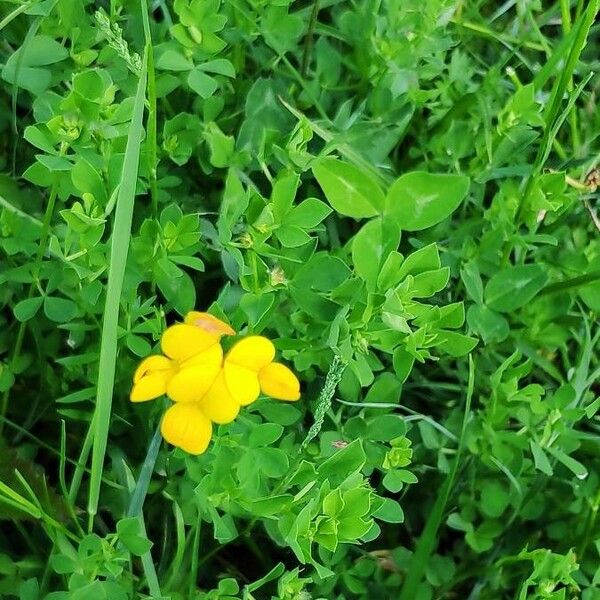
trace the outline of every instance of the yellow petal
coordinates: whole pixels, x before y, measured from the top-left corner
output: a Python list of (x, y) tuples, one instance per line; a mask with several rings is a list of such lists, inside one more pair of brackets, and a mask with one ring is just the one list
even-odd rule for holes
[(221, 369), (220, 364), (198, 364), (180, 370), (167, 382), (166, 393), (173, 401), (185, 403), (198, 402), (206, 393), (212, 385)]
[(295, 374), (287, 367), (281, 363), (273, 362), (261, 369), (258, 375), (261, 389), (264, 394), (280, 400), (295, 401), (300, 398), (300, 384)]
[(130, 394), (130, 400), (133, 402), (142, 402), (154, 399), (164, 394), (165, 394), (167, 382), (171, 371), (167, 372), (165, 371), (152, 373), (141, 378), (135, 382)]
[(164, 353), (169, 357), (175, 360), (183, 361), (195, 355), (208, 349), (217, 342), (217, 339), (201, 328), (185, 324), (176, 324), (167, 328), (164, 332), (161, 339), (161, 346)]
[(260, 387), (257, 374), (255, 371), (239, 365), (229, 363), (226, 361), (223, 368), (224, 376), (226, 385), (236, 402), (243, 406), (250, 404), (256, 400), (260, 394)]
[(204, 414), (212, 421), (219, 424), (224, 424), (233, 421), (238, 415), (240, 408), (240, 404), (235, 400), (226, 384), (223, 371), (221, 371), (211, 387), (202, 399), (199, 404)]
[(251, 370), (257, 372), (272, 361), (275, 356), (275, 348), (271, 341), (264, 337), (260, 336), (249, 336), (236, 343), (230, 350), (224, 359), (226, 363), (234, 364)]
[(163, 355), (151, 355), (143, 360), (135, 371), (133, 380), (136, 382), (146, 375), (158, 371), (167, 371), (171, 369), (171, 361)]
[(196, 326), (219, 338), (223, 335), (235, 335), (236, 331), (231, 328), (231, 326), (217, 318), (211, 314), (204, 312), (192, 311), (186, 314), (184, 321), (187, 324)]
[(220, 368), (223, 360), (223, 351), (221, 346), (219, 343), (215, 343), (208, 349), (195, 355), (180, 363), (179, 368), (181, 369), (185, 369), (192, 366), (203, 365), (209, 365), (215, 368)]
[(175, 404), (168, 409), (165, 414), (161, 423), (161, 432), (165, 440), (171, 444), (180, 448), (191, 454), (202, 454), (207, 448), (211, 438), (212, 432), (212, 426), (210, 421), (203, 413), (197, 405), (191, 404)]

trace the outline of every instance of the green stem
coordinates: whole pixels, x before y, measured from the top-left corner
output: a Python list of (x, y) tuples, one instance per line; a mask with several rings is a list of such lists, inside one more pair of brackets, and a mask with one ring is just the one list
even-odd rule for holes
[(17, 17), (31, 7), (34, 2), (30, 1), (25, 3), (24, 3), (19, 6), (7, 15), (5, 18), (0, 21), (0, 31), (5, 27)]
[(307, 32), (305, 39), (301, 70), (300, 72), (302, 77), (306, 77), (306, 75), (311, 58), (313, 43), (314, 30), (317, 22), (317, 18), (320, 6), (320, 0), (314, 0)]
[(200, 538), (202, 519), (201, 514), (199, 510), (197, 525), (195, 529), (192, 551), (192, 559), (190, 572), (189, 591), (188, 598), (194, 598), (197, 584), (199, 560)]
[[(571, 141), (574, 154), (577, 155), (580, 144), (580, 140), (577, 113), (575, 109), (569, 113), (569, 123), (571, 134)], [(561, 17), (563, 33), (566, 37), (571, 30), (572, 26), (571, 15), (570, 11), (569, 0), (560, 0)], [(572, 92), (574, 86), (572, 77), (571, 76), (567, 89), (568, 92)]]
[(80, 454), (71, 482), (69, 493), (69, 501), (75, 503), (81, 483), (83, 475), (87, 468), (87, 463), (92, 446), (93, 440), (93, 434), (94, 428), (93, 417), (85, 437)]
[(600, 270), (595, 270), (583, 275), (548, 285), (540, 291), (539, 295), (545, 295), (560, 292), (571, 288), (589, 284), (594, 282), (600, 280)]
[[(134, 490), (131, 496), (130, 502), (127, 513), (128, 517), (137, 517), (145, 535), (145, 524), (142, 511), (144, 502), (147, 494), (150, 482), (162, 441), (160, 426), (158, 426), (151, 441)], [(149, 591), (152, 596), (158, 598), (162, 596), (156, 571), (150, 549), (141, 556), (142, 565), (145, 573)]]
[(128, 517), (141, 515), (143, 506), (148, 490), (150, 482), (162, 441), (160, 426), (158, 426), (148, 447), (147, 453), (138, 478), (135, 488), (131, 497), (127, 513)]
[(153, 47), (148, 12), (148, 8), (145, 3), (145, 0), (141, 0), (144, 34), (146, 47), (148, 48), (147, 83), (148, 116), (147, 121), (147, 155), (148, 163), (152, 211), (154, 218), (158, 217), (158, 204), (157, 171), (158, 162), (157, 151), (157, 101)]
[[(37, 285), (41, 269), (41, 265), (48, 241), (50, 230), (50, 225), (54, 212), (57, 195), (56, 187), (52, 187), (44, 215), (40, 239), (32, 271), (32, 282), (28, 290), (27, 299), (32, 298)], [(26, 321), (21, 321), (19, 327), (9, 365), (13, 374), (21, 352), (26, 329)], [(0, 412), (2, 419), (0, 419), (0, 434), (2, 431), (5, 417), (7, 412), (12, 385), (3, 394)]]

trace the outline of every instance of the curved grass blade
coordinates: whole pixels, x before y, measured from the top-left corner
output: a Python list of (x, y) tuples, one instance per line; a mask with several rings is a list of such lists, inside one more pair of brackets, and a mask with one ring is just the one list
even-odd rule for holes
[(90, 529), (98, 506), (103, 468), (110, 422), (117, 350), (117, 333), (120, 301), (127, 258), (131, 235), (131, 227), (143, 132), (143, 119), (147, 72), (147, 59), (148, 53), (146, 49), (136, 93), (132, 118), (127, 141), (111, 239), (110, 262), (102, 329), (95, 417), (92, 422), (94, 429), (91, 472), (88, 506)]

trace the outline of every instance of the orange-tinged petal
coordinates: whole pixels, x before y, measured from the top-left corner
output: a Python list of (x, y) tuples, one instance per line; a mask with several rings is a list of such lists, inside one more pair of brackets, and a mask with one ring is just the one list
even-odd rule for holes
[(286, 366), (280, 363), (274, 362), (262, 368), (258, 374), (259, 381), (261, 389), (264, 394), (279, 400), (292, 401), (297, 401), (300, 397), (300, 384), (295, 374)]
[(135, 382), (130, 394), (130, 400), (133, 402), (142, 402), (154, 399), (164, 394), (165, 394), (167, 382), (171, 371), (164, 371), (152, 373), (141, 378)]
[(234, 364), (251, 370), (256, 372), (274, 360), (275, 354), (275, 348), (272, 342), (266, 338), (261, 336), (250, 336), (241, 340), (234, 345), (227, 354), (225, 358), (225, 363)]
[(187, 324), (195, 326), (200, 328), (215, 336), (220, 337), (223, 335), (235, 335), (235, 330), (228, 324), (209, 313), (196, 311), (192, 311), (186, 314), (184, 321)]
[(256, 400), (260, 394), (260, 387), (257, 374), (255, 371), (239, 365), (229, 363), (225, 361), (223, 369), (225, 381), (226, 385), (235, 401), (243, 406), (250, 404)]
[(176, 324), (167, 328), (164, 332), (161, 339), (161, 347), (165, 355), (175, 360), (183, 361), (195, 355), (208, 349), (218, 341), (215, 337), (202, 329), (191, 325), (183, 324)]
[(135, 371), (133, 380), (136, 382), (146, 375), (158, 371), (169, 371), (171, 368), (171, 362), (167, 357), (160, 355), (151, 355), (143, 360)]
[(240, 409), (240, 405), (234, 398), (226, 384), (223, 371), (221, 371), (209, 390), (199, 403), (204, 414), (212, 421), (219, 424), (224, 424), (233, 421), (237, 416)]
[(185, 369), (192, 366), (204, 365), (211, 366), (215, 368), (220, 368), (223, 360), (223, 351), (221, 346), (219, 343), (215, 343), (208, 349), (195, 355), (179, 364), (179, 369)]
[(171, 444), (180, 448), (191, 454), (202, 454), (207, 448), (211, 438), (212, 432), (212, 425), (210, 421), (203, 413), (197, 405), (193, 404), (175, 404), (168, 409), (165, 413), (161, 425), (161, 432), (165, 440)]
[(198, 402), (206, 393), (212, 385), (220, 371), (220, 364), (198, 364), (180, 370), (168, 381), (166, 389), (167, 394), (173, 401), (185, 403)]

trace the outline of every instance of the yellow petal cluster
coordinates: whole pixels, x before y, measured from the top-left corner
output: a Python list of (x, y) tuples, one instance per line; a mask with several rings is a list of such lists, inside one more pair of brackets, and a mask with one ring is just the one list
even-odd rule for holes
[(223, 424), (233, 421), (238, 414), (241, 406), (247, 406), (256, 400), (261, 393), (279, 400), (294, 401), (300, 399), (300, 384), (294, 373), (286, 366), (275, 361), (275, 348), (271, 341), (261, 336), (248, 336), (235, 343), (225, 356), (220, 342), (222, 335), (236, 335), (230, 326), (208, 313), (193, 311), (185, 316), (183, 323), (174, 324), (166, 329), (161, 338), (162, 355), (152, 355), (143, 360), (135, 371), (130, 398), (132, 402), (144, 402), (166, 394), (174, 403), (166, 412), (161, 423), (162, 436), (170, 443), (192, 454), (202, 454), (207, 448), (212, 435), (212, 423)]

